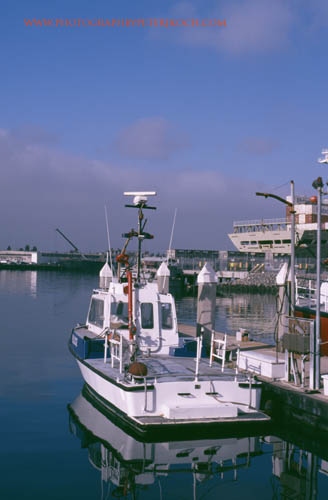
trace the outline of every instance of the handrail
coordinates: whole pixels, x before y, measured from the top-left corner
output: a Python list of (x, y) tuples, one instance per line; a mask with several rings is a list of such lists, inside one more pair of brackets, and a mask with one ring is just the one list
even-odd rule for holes
[[(159, 379), (164, 379), (167, 377), (174, 377), (175, 379), (187, 381), (185, 380), (193, 380), (195, 377), (195, 373), (190, 372), (190, 374), (182, 374), (178, 372), (173, 372), (171, 373), (166, 373), (144, 376), (138, 376), (132, 375), (133, 379), (143, 379), (145, 384), (146, 382), (149, 385), (155, 384)], [(208, 374), (199, 376), (199, 380), (203, 380), (203, 376), (207, 380), (216, 380), (218, 376), (217, 374), (210, 375)], [(232, 373), (225, 372), (227, 379), (231, 378)], [(239, 379), (243, 380), (243, 376), (241, 374)], [(222, 376), (220, 378), (222, 381)]]
[[(107, 351), (108, 343), (110, 346), (111, 366), (113, 369), (115, 360), (119, 361), (119, 373), (122, 374), (123, 372), (123, 335), (119, 334), (114, 331), (110, 331), (110, 333), (105, 337), (104, 358), (104, 364), (107, 360)], [(113, 335), (120, 336), (118, 341)]]
[(221, 368), (222, 373), (224, 370), (226, 356), (227, 346), (227, 334), (225, 334), (223, 339), (219, 338), (215, 338), (215, 332), (213, 329), (211, 337), (210, 365), (211, 366), (212, 366), (213, 358), (215, 358), (220, 359), (222, 363)]
[(277, 218), (273, 219), (263, 219), (247, 220), (243, 220), (233, 221), (233, 227), (238, 226), (258, 226), (280, 224), (288, 224), (288, 220), (285, 218)]

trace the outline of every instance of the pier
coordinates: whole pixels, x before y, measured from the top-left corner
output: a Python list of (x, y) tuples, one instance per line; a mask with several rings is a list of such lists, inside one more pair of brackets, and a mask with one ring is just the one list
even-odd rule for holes
[[(286, 353), (277, 351), (276, 347), (247, 338), (238, 342), (234, 336), (228, 334), (226, 350), (226, 366), (237, 367), (237, 356), (244, 355), (248, 350), (249, 354), (258, 351), (257, 361), (253, 363), (253, 373), (257, 380), (261, 381), (263, 385), (261, 408), (272, 417), (274, 425), (291, 425), (298, 429), (302, 436), (321, 435), (327, 440), (328, 424), (328, 390), (325, 386), (326, 382), (317, 390), (310, 390), (308, 386), (309, 376), (309, 363), (304, 363), (304, 386), (295, 371), (295, 378), (289, 376), (287, 381), (284, 367), (284, 377), (274, 377), (278, 374), (282, 375), (280, 366), (279, 373), (274, 371), (274, 366), (280, 365), (284, 365), (286, 360)], [(179, 323), (179, 332), (182, 337), (196, 338), (196, 326)], [(320, 360), (320, 378), (328, 373), (328, 356), (322, 356)], [(263, 368), (264, 361), (273, 365), (270, 369), (270, 377), (267, 369)], [(215, 336), (223, 338), (225, 333), (215, 332)]]

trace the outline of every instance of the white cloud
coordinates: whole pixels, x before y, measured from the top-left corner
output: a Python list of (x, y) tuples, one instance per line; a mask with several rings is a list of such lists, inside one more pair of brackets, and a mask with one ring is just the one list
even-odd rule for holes
[[(233, 0), (223, 0), (216, 8), (204, 7), (203, 3), (200, 7), (190, 3), (182, 3), (176, 8), (171, 10), (168, 16), (182, 19), (215, 20), (225, 21), (226, 26), (218, 26), (212, 27), (208, 26), (198, 27), (172, 28), (167, 30), (151, 29), (152, 38), (164, 38), (186, 46), (210, 48), (220, 52), (237, 55), (251, 53), (266, 53), (284, 48), (289, 42), (290, 33), (294, 20), (297, 15), (297, 10), (291, 8), (291, 2), (284, 0)], [(179, 16), (175, 16), (178, 11)]]
[[(127, 190), (155, 190), (159, 194), (153, 201), (158, 210), (150, 214), (147, 230), (155, 235), (155, 239), (150, 243), (149, 250), (165, 250), (168, 246), (175, 207), (178, 211), (173, 246), (180, 248), (200, 248), (225, 249), (229, 245), (227, 234), (231, 229), (233, 220), (243, 218), (246, 205), (249, 218), (256, 218), (259, 208), (254, 192), (264, 189), (243, 178), (235, 179), (212, 169), (192, 170), (184, 165), (177, 171), (124, 166), (78, 156), (45, 146), (18, 143), (10, 133), (1, 133), (0, 138), (0, 162), (2, 166), (2, 177), (0, 185), (0, 222), (2, 229), (0, 237), (0, 249), (10, 245), (17, 248), (28, 244), (35, 245), (44, 250), (70, 250), (62, 239), (54, 233), (58, 226), (82, 251), (106, 249), (107, 241), (105, 224), (104, 205), (108, 207), (111, 242), (115, 248), (123, 245), (122, 232), (136, 226), (136, 212), (132, 209), (125, 209), (123, 192)], [(264, 217), (263, 211), (269, 206), (261, 204), (261, 212)]]
[(173, 125), (162, 117), (150, 117), (138, 120), (120, 132), (115, 142), (116, 147), (123, 156), (139, 159), (144, 159), (167, 160), (176, 152), (187, 146), (187, 141), (180, 131), (179, 133)]
[(278, 143), (274, 140), (269, 138), (259, 137), (246, 137), (241, 141), (239, 145), (239, 149), (241, 152), (245, 152), (249, 154), (256, 155), (265, 155), (270, 154), (278, 148)]
[(222, 10), (223, 15), (227, 20), (227, 29), (221, 31), (217, 48), (231, 53), (266, 52), (280, 49), (288, 44), (290, 31), (293, 20), (293, 16), (289, 6), (288, 1), (280, 0), (243, 0), (227, 4)]

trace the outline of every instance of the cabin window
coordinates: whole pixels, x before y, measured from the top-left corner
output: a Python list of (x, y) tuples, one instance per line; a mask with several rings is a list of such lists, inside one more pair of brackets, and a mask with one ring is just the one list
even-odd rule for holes
[(169, 303), (162, 303), (161, 306), (161, 320), (162, 328), (165, 329), (172, 329), (173, 325), (172, 310), (171, 304)]
[(151, 329), (154, 327), (153, 310), (153, 304), (151, 303), (141, 303), (141, 324), (142, 328), (147, 329)]
[(89, 323), (90, 323), (101, 328), (103, 327), (104, 317), (104, 301), (97, 299), (92, 299), (90, 307), (88, 319)]
[(126, 302), (121, 301), (117, 302), (112, 302), (111, 305), (111, 311), (110, 320), (111, 328), (127, 328), (128, 324), (128, 303)]

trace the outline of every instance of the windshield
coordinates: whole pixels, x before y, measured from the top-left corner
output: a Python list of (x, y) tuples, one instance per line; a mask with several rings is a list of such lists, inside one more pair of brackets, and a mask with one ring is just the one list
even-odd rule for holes
[(88, 318), (88, 322), (92, 324), (101, 328), (103, 328), (104, 318), (104, 301), (102, 300), (97, 299), (93, 298), (91, 302)]

